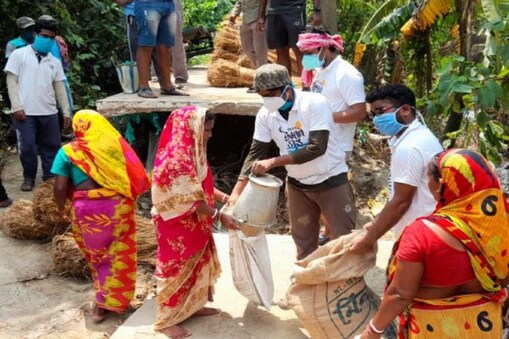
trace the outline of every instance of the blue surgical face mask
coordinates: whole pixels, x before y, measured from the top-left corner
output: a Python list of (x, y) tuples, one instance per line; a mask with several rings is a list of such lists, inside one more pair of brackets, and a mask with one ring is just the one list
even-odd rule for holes
[[(292, 100), (285, 100), (285, 102), (279, 109), (279, 110), (288, 111), (293, 105), (294, 101)], [(282, 92), (280, 97), (282, 98), (282, 97), (287, 89), (291, 86), (287, 85)]]
[(325, 61), (324, 59), (320, 59), (319, 54), (320, 56), (321, 49), (318, 54), (307, 54), (303, 55), (302, 64), (304, 69), (308, 71), (318, 68), (322, 67)]
[(403, 128), (407, 126), (398, 122), (396, 117), (396, 113), (397, 113), (401, 107), (393, 112), (389, 112), (378, 115), (373, 118), (373, 122), (375, 126), (381, 133), (386, 135), (393, 136), (400, 132)]
[(43, 54), (48, 54), (51, 49), (54, 42), (54, 40), (50, 38), (38, 35), (36, 35), (34, 42), (32, 45), (33, 49), (37, 52)]

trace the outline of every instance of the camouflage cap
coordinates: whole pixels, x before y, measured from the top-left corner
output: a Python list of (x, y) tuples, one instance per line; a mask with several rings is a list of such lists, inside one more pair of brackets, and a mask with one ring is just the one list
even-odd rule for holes
[(291, 79), (289, 74), (287, 68), (281, 65), (277, 64), (265, 64), (256, 69), (253, 85), (256, 91), (279, 88), (280, 87), (291, 84)]
[(26, 16), (22, 16), (16, 20), (16, 26), (20, 29), (25, 29), (28, 27), (35, 25), (35, 21), (31, 18)]

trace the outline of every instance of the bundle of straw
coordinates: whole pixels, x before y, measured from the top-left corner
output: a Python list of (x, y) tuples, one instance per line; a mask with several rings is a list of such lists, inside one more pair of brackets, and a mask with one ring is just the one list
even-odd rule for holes
[[(61, 213), (57, 211), (57, 206), (54, 197), (53, 190), (55, 179), (53, 178), (46, 181), (41, 185), (39, 185), (35, 188), (32, 201), (33, 203), (33, 212), (34, 218), (40, 222), (52, 227), (53, 227), (53, 234), (64, 234), (70, 225), (70, 213), (68, 212), (65, 218), (63, 217)], [(69, 201), (66, 210), (70, 211), (70, 203)]]
[(54, 271), (61, 276), (68, 276), (74, 278), (90, 280), (91, 276), (89, 268), (81, 250), (80, 250), (71, 233), (68, 233), (59, 235), (53, 238), (50, 251)]
[(254, 69), (254, 64), (253, 66), (248, 56), (244, 54), (243, 54), (237, 59), (236, 64), (239, 66), (247, 68)]
[(155, 226), (150, 219), (136, 215), (137, 239), (137, 249), (138, 263), (144, 264), (148, 264), (154, 267), (156, 262), (157, 247), (157, 243)]
[(214, 43), (214, 45), (225, 50), (235, 53), (240, 54), (241, 50), (239, 30), (235, 26), (230, 25), (228, 21), (222, 23), (221, 27), (217, 33)]
[(209, 66), (207, 73), (207, 78), (209, 82), (212, 86), (219, 87), (248, 87), (252, 85), (255, 71), (247, 68), (241, 67), (232, 62), (224, 60), (218, 60)]
[(213, 63), (218, 60), (226, 60), (230, 61), (235, 62), (239, 59), (239, 55), (237, 54), (221, 48), (215, 48), (213, 54), (212, 52), (211, 59), (212, 63)]
[(53, 226), (44, 223), (34, 218), (33, 209), (33, 204), (31, 201), (20, 199), (7, 209), (0, 217), (0, 227), (4, 235), (10, 237), (21, 239), (38, 240), (50, 240), (54, 234), (55, 230)]

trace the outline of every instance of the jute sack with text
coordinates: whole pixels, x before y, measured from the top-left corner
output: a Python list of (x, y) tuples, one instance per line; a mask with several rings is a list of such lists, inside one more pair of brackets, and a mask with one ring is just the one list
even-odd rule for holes
[(359, 232), (355, 232), (341, 237), (322, 246), (305, 258), (296, 263), (291, 285), (287, 294), (288, 303), (313, 339), (328, 338), (352, 338), (363, 331), (379, 307), (380, 299), (366, 284), (363, 277), (370, 268), (375, 265), (376, 257), (376, 248), (367, 254), (359, 255), (351, 253), (349, 249), (351, 242)]

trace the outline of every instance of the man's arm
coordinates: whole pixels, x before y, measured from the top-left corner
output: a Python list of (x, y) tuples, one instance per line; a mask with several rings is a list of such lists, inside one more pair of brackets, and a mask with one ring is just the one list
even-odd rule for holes
[(259, 15), (257, 25), (257, 29), (259, 32), (263, 32), (264, 30), (265, 22), (266, 18), (266, 14), (267, 0), (260, 0), (259, 5)]
[(66, 91), (64, 81), (60, 80), (62, 81), (54, 81), (53, 84), (54, 89), (58, 105), (59, 105), (62, 110), (63, 115), (64, 119), (64, 128), (68, 128), (70, 126), (71, 122), (71, 115), (69, 102)]
[(333, 118), (335, 123), (351, 123), (358, 122), (364, 119), (366, 115), (366, 102), (358, 103), (353, 105), (342, 111), (336, 112), (333, 113)]
[(322, 25), (321, 8), (321, 4), (320, 0), (313, 0), (313, 6), (314, 4), (313, 11), (313, 26), (316, 27), (320, 26)]
[(6, 80), (8, 92), (8, 94), (11, 104), (12, 112), (16, 112), (24, 109), (23, 108), (23, 107), (20, 100), (19, 93), (18, 80), (18, 76), (10, 72), (6, 72)]
[(293, 153), (268, 159), (267, 160), (257, 161), (253, 164), (252, 172), (256, 175), (261, 175), (273, 168), (294, 164), (301, 164), (312, 160), (326, 153), (328, 143), (329, 131), (327, 130), (319, 130), (317, 131), (311, 131), (309, 134), (308, 144), (304, 147)]
[(364, 236), (355, 238), (351, 249), (354, 253), (364, 253), (370, 250), (377, 240), (393, 227), (398, 222), (408, 209), (410, 207), (414, 195), (417, 190), (417, 187), (406, 184), (394, 182), (394, 196), (385, 206), (378, 216), (373, 221), (368, 223), (364, 226), (367, 232)]
[(242, 168), (237, 182), (235, 186), (232, 191), (228, 200), (228, 205), (233, 206), (247, 184), (249, 175), (252, 171), (253, 163), (258, 160), (266, 157), (270, 148), (270, 142), (262, 142), (258, 140), (253, 139), (249, 152), (245, 160)]

